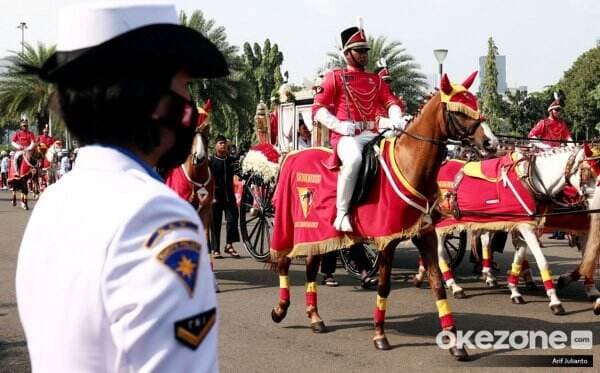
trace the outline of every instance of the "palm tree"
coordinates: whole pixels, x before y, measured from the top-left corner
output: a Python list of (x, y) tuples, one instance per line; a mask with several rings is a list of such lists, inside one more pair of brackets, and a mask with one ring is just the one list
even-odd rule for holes
[(239, 48), (229, 44), (224, 26), (216, 26), (216, 22), (212, 19), (206, 19), (202, 11), (196, 9), (189, 18), (183, 10), (180, 14), (180, 23), (201, 33), (217, 46), (224, 55), (229, 66), (230, 75), (226, 77), (217, 79), (202, 79), (195, 81), (192, 87), (192, 94), (197, 101), (211, 99), (213, 103), (211, 138), (220, 133), (230, 138), (234, 138), (247, 145), (251, 143), (254, 132), (254, 125), (251, 120), (254, 114), (252, 87), (244, 77), (244, 61), (238, 54)]
[(29, 118), (34, 120), (37, 126), (41, 126), (47, 123), (49, 118), (48, 104), (52, 89), (51, 85), (34, 75), (26, 74), (22, 66), (27, 65), (37, 67), (41, 67), (44, 63), (55, 51), (55, 46), (47, 46), (42, 43), (38, 43), (36, 48), (25, 42), (23, 53), (11, 51), (7, 58), (8, 64), (5, 71), (0, 74), (0, 126), (9, 125), (17, 123), (21, 115), (25, 114)]
[[(387, 66), (392, 78), (391, 89), (398, 94), (402, 95), (407, 104), (409, 113), (416, 112), (422, 102), (427, 85), (426, 78), (419, 70), (421, 66), (414, 62), (414, 58), (408, 54), (400, 41), (394, 41), (388, 42), (386, 36), (379, 36), (375, 38), (368, 36), (367, 40), (370, 47), (369, 56), (369, 63), (366, 70), (373, 71), (376, 69), (376, 62), (381, 59), (385, 59)], [(344, 58), (340, 52), (329, 52), (326, 69), (338, 68), (342, 68), (346, 66)]]

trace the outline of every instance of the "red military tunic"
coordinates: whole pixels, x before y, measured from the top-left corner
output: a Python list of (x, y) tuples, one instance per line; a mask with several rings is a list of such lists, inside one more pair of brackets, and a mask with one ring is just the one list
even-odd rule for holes
[[(315, 97), (313, 107), (313, 116), (323, 106), (341, 121), (349, 121), (367, 123), (370, 130), (377, 131), (377, 122), (380, 116), (387, 116), (387, 109), (392, 105), (400, 105), (397, 98), (393, 95), (389, 88), (377, 74), (364, 71), (346, 69), (342, 70), (333, 70), (326, 75)], [(341, 135), (331, 130), (331, 144), (335, 147)], [(347, 91), (345, 87), (343, 77), (346, 81)], [(356, 134), (362, 132), (358, 128)]]
[(39, 136), (37, 140), (38, 143), (47, 145), (47, 147), (50, 147), (54, 142), (54, 138), (48, 135), (43, 134)]
[[(572, 138), (571, 134), (565, 122), (559, 119), (546, 118), (539, 121), (529, 133), (529, 137), (535, 137), (543, 139), (554, 140), (568, 140)], [(561, 142), (546, 141), (542, 142), (553, 147), (557, 147), (561, 145)]]
[(19, 145), (24, 148), (28, 147), (31, 143), (35, 141), (35, 138), (32, 132), (28, 130), (24, 130), (19, 129), (15, 133), (12, 138), (11, 141)]

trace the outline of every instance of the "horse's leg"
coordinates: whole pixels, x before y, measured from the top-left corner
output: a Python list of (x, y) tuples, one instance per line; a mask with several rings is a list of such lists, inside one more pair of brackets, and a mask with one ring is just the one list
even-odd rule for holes
[(486, 283), (488, 287), (495, 288), (498, 286), (496, 278), (492, 272), (491, 267), (491, 250), (490, 246), (491, 240), (491, 231), (483, 231), (480, 236), (482, 247), (482, 278)]
[[(446, 293), (442, 281), (442, 275), (439, 264), (437, 262), (439, 255), (436, 255), (436, 246), (439, 248), (436, 235), (433, 231), (423, 233), (417, 240), (419, 243), (417, 246), (424, 261), (429, 275), (429, 283), (432, 291), (437, 300), (436, 304), (442, 330), (446, 335), (451, 334), (455, 338), (446, 337), (445, 339), (450, 338), (450, 340), (456, 342), (456, 329), (451, 309), (446, 297)], [(469, 358), (468, 354), (464, 346), (455, 344), (449, 347), (449, 351), (458, 361), (463, 361)]]
[(279, 275), (279, 302), (277, 306), (272, 309), (271, 315), (274, 322), (279, 323), (286, 317), (287, 313), (290, 303), (290, 286), (288, 272), (289, 274), (289, 268), (291, 263), (291, 259), (287, 257), (282, 257), (278, 259), (276, 264)]
[(391, 288), (391, 273), (395, 250), (396, 241), (393, 241), (389, 244), (379, 253), (379, 281), (377, 289), (377, 295), (376, 306), (374, 313), (375, 335), (373, 339), (375, 348), (379, 350), (387, 350), (391, 349), (391, 346), (385, 335), (384, 326), (387, 301)]
[(13, 179), (13, 183), (11, 191), (12, 197), (12, 206), (16, 206), (17, 202), (16, 201), (16, 190), (15, 183), (16, 183)]
[(518, 231), (513, 231), (512, 234), (513, 246), (515, 247), (515, 251), (512, 265), (508, 277), (508, 287), (512, 295), (510, 295), (512, 303), (517, 304), (525, 304), (525, 300), (518, 290), (519, 277), (523, 267), (523, 262), (526, 261), (527, 245)]
[[(441, 232), (436, 232), (437, 238), (437, 254), (439, 266), (444, 280), (447, 287), (451, 290), (454, 297), (460, 299), (466, 298), (466, 295), (462, 287), (461, 287), (456, 283), (453, 272), (449, 265), (448, 266), (449, 259), (445, 250), (444, 245), (445, 234), (439, 233)], [(429, 267), (425, 261), (425, 266), (429, 271)]]
[(536, 235), (533, 229), (528, 224), (521, 224), (518, 228), (535, 258), (542, 277), (543, 283), (546, 290), (546, 293), (550, 300), (549, 306), (554, 315), (564, 315), (565, 311), (556, 293), (553, 283), (550, 270), (546, 260), (543, 254)]
[(533, 291), (537, 290), (537, 285), (536, 285), (534, 280), (533, 279), (532, 272), (528, 260), (525, 258), (522, 262), (521, 272), (521, 276), (525, 282), (525, 286), (528, 291)]
[(413, 279), (413, 284), (414, 282), (415, 287), (420, 288), (425, 278), (426, 271), (423, 260), (421, 256), (419, 256), (418, 261), (418, 269), (416, 274)]
[[(569, 273), (561, 275), (557, 281), (556, 287), (559, 289), (563, 288), (567, 286), (573, 282), (577, 282), (582, 277), (579, 271), (580, 263), (574, 270)], [(600, 297), (600, 292), (596, 289), (595, 285), (595, 281), (594, 277), (584, 276), (584, 289), (586, 293), (588, 300), (593, 301)], [(576, 237), (579, 241), (583, 249), (582, 252), (582, 257), (583, 257), (589, 234), (588, 232), (576, 235)]]
[(308, 318), (310, 319), (312, 332), (321, 333), (326, 332), (326, 327), (318, 312), (317, 295), (317, 286), (316, 279), (321, 260), (321, 255), (310, 255), (307, 257), (306, 270), (306, 292), (305, 296), (306, 304), (306, 313)]

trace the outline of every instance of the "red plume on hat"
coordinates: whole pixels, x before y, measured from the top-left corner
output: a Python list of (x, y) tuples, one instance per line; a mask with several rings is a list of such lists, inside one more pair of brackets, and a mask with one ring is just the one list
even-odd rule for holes
[(555, 109), (560, 109), (561, 107), (560, 99), (558, 95), (558, 93), (554, 92), (554, 99), (553, 101), (548, 108), (548, 112)]

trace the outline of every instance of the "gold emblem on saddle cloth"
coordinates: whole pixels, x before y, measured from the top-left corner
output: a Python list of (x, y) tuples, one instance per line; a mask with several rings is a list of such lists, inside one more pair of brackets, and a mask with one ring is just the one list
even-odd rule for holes
[(312, 189), (305, 187), (297, 187), (301, 206), (304, 217), (306, 219), (308, 215), (313, 201), (314, 192)]

